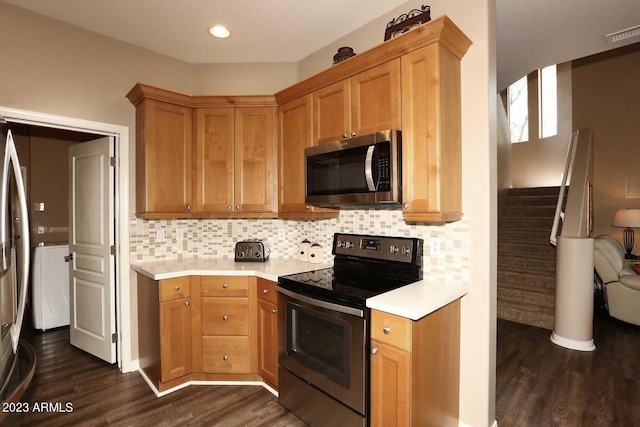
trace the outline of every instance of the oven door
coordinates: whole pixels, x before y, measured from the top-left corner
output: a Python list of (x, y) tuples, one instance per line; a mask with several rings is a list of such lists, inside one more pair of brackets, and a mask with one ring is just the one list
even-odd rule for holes
[(278, 317), (279, 343), (279, 365), (293, 374), (328, 394), (361, 414), (365, 414), (366, 406), (366, 318), (366, 311), (317, 300), (279, 287)]

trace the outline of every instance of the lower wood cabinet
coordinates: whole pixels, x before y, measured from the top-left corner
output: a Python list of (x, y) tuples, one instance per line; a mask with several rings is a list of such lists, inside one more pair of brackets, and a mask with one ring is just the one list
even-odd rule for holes
[(192, 353), (191, 316), (192, 312), (190, 290), (190, 277), (156, 281), (142, 275), (138, 275), (138, 301), (139, 361), (140, 367), (157, 389), (161, 391), (174, 386), (182, 382), (181, 378), (187, 377), (192, 371)]
[(258, 279), (257, 285), (258, 295), (258, 372), (262, 378), (274, 388), (278, 389), (278, 327), (277, 323), (278, 313), (276, 283), (259, 278)]
[(250, 381), (263, 380), (276, 389), (278, 384), (277, 371), (277, 295), (274, 282), (254, 277), (228, 276), (189, 276), (157, 281), (138, 273), (138, 303), (139, 359), (142, 371), (159, 391), (164, 391), (191, 380), (206, 381)]
[(457, 300), (417, 321), (374, 310), (372, 310), (371, 341), (371, 427), (407, 426), (420, 427), (442, 427), (458, 425), (459, 410), (460, 302)]

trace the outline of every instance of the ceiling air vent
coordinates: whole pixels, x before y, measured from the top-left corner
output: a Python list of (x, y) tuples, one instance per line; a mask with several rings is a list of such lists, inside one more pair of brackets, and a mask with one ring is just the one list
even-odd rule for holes
[(640, 25), (638, 25), (627, 29), (611, 33), (606, 35), (607, 39), (610, 44), (613, 43), (619, 42), (623, 40), (631, 38), (640, 36)]

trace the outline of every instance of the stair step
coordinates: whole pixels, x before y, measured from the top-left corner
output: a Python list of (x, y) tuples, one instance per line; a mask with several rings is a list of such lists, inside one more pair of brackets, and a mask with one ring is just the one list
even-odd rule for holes
[(498, 240), (498, 259), (503, 255), (508, 255), (531, 256), (551, 258), (555, 261), (556, 253), (555, 247), (550, 244), (548, 240), (542, 243), (502, 240)]
[(518, 288), (506, 286), (502, 286), (498, 290), (497, 294), (499, 303), (505, 304), (510, 303), (517, 305), (523, 304), (541, 307), (554, 307), (555, 303), (555, 291), (544, 289), (546, 290), (541, 290)]
[(554, 195), (558, 197), (560, 190), (559, 185), (554, 187), (544, 187), (522, 188), (511, 188), (509, 191), (509, 196), (520, 196), (543, 195)]
[(528, 196), (508, 197), (506, 204), (508, 206), (538, 206), (555, 207), (557, 204), (558, 196), (548, 195), (541, 196)]
[(542, 229), (550, 231), (553, 225), (553, 217), (541, 217), (507, 217), (503, 216), (499, 221), (498, 226), (499, 229), (515, 228), (538, 229)]
[(509, 304), (501, 304), (498, 301), (497, 314), (498, 318), (529, 325), (546, 329), (553, 330), (554, 320), (554, 308), (534, 306), (526, 306), (522, 305), (516, 306)]
[(538, 257), (527, 255), (527, 256), (507, 254), (500, 254), (498, 257), (498, 268), (510, 269), (527, 270), (538, 272), (542, 272), (542, 271), (555, 274), (556, 266), (556, 262), (555, 257)]
[(498, 229), (498, 241), (530, 242), (535, 243), (549, 243), (551, 227), (547, 230), (535, 229), (528, 229), (524, 228), (520, 229)]
[(504, 206), (501, 213), (501, 217), (541, 217), (553, 219), (555, 214), (556, 205), (551, 206)]
[(525, 270), (521, 270), (513, 268), (498, 268), (497, 273), (497, 278), (498, 288), (502, 286), (537, 289), (555, 289), (555, 274), (544, 271), (540, 271), (534, 272)]

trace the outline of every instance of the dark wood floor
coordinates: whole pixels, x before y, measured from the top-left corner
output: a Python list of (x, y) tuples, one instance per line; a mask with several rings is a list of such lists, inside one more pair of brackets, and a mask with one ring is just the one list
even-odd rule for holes
[(640, 327), (615, 320), (598, 311), (594, 320), (594, 336), (596, 350), (592, 352), (582, 352), (570, 350), (557, 346), (550, 341), (550, 331), (530, 326), (498, 319), (497, 350), (496, 416), (499, 427), (524, 426), (578, 426), (582, 427), (603, 426), (640, 426)]
[[(595, 352), (578, 352), (555, 346), (549, 339), (550, 331), (498, 319), (496, 418), (500, 427), (551, 426), (640, 426), (640, 328), (598, 314), (594, 327), (594, 337), (597, 348)], [(21, 400), (33, 408), (36, 403), (58, 404), (64, 409), (69, 402), (74, 411), (66, 413), (30, 412), (6, 419), (2, 426), (79, 426), (89, 425), (142, 426), (305, 426), (294, 415), (284, 412), (274, 396), (259, 386), (191, 386), (157, 399), (137, 372), (122, 375), (117, 368), (70, 346), (68, 327), (43, 333), (35, 332), (28, 327), (24, 330), (27, 339), (37, 351), (37, 371), (31, 386)]]
[(157, 398), (137, 372), (122, 374), (115, 365), (110, 365), (69, 345), (69, 328), (63, 328), (42, 333), (26, 331), (25, 339), (33, 345), (37, 353), (37, 365), (35, 377), (22, 399), (33, 410), (35, 403), (59, 403), (62, 408), (72, 404), (72, 412), (62, 413), (36, 412), (32, 410), (24, 414), (7, 418), (3, 426), (210, 426), (305, 426), (292, 414), (286, 412), (277, 402), (277, 398), (260, 386), (191, 386), (165, 396)]

